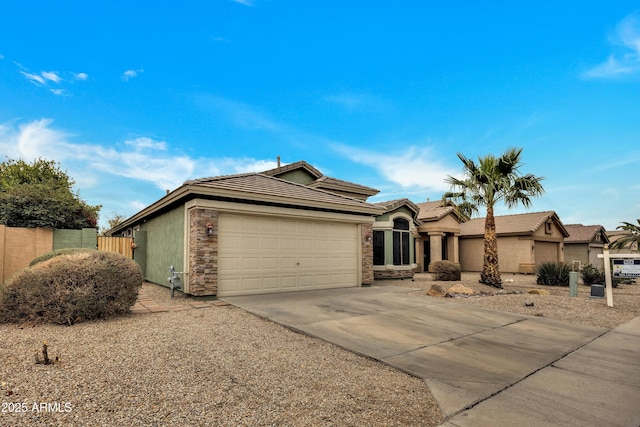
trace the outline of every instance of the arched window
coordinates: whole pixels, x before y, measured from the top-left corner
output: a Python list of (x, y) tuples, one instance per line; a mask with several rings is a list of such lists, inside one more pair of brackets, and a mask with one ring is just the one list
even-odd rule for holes
[(393, 220), (393, 265), (410, 265), (410, 247), (409, 224), (409, 220), (402, 218), (397, 218)]

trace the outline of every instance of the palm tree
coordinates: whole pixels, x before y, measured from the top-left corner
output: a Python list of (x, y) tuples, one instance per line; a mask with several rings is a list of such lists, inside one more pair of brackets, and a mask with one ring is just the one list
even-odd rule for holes
[(612, 249), (624, 249), (627, 245), (631, 251), (635, 245), (635, 251), (640, 250), (640, 219), (637, 219), (638, 225), (633, 224), (628, 222), (622, 222), (623, 225), (618, 226), (616, 229), (620, 229), (629, 232), (622, 235), (611, 244), (610, 247)]
[(519, 170), (522, 164), (521, 159), (522, 148), (509, 148), (498, 158), (492, 155), (479, 157), (477, 164), (460, 153), (456, 154), (464, 165), (463, 178), (447, 177), (446, 182), (451, 185), (451, 191), (444, 194), (443, 198), (456, 202), (463, 217), (468, 217), (478, 212), (480, 206), (486, 207), (486, 212), (484, 236), (484, 259), (480, 282), (494, 287), (503, 288), (499, 270), (497, 240), (494, 213), (494, 208), (497, 202), (504, 202), (509, 209), (521, 204), (527, 208), (531, 206), (531, 199), (545, 193), (541, 183), (543, 179), (532, 174), (520, 175)]

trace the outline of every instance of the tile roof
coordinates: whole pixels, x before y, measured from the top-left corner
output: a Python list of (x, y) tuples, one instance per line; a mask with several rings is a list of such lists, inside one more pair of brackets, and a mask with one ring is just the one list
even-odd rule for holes
[(570, 235), (564, 239), (566, 243), (586, 243), (594, 241), (594, 238), (600, 233), (603, 237), (604, 243), (608, 243), (609, 240), (606, 235), (606, 232), (603, 226), (599, 225), (587, 225), (587, 226), (580, 224), (565, 224), (565, 228)]
[(342, 207), (346, 210), (364, 208), (368, 210), (375, 207), (375, 205), (320, 189), (310, 187), (259, 173), (240, 174), (214, 177), (185, 181), (184, 186), (193, 187), (194, 192), (205, 190), (212, 193), (223, 191), (234, 194), (234, 198), (240, 198), (251, 200), (270, 198), (277, 199), (282, 203), (286, 202), (300, 206), (305, 206), (319, 204), (327, 204), (332, 205), (336, 208)]
[(326, 176), (322, 176), (311, 183), (307, 186), (314, 187), (323, 187), (332, 188), (339, 187), (344, 190), (351, 190), (356, 193), (361, 193), (369, 195), (373, 195), (378, 194), (379, 190), (369, 187), (351, 182), (338, 179)]
[(272, 176), (283, 174), (301, 168), (306, 170), (309, 174), (313, 176), (317, 179), (322, 177), (324, 175), (320, 171), (303, 160), (296, 162), (262, 172), (261, 173), (265, 175)]
[(442, 218), (451, 213), (455, 213), (456, 210), (454, 205), (450, 202), (443, 206), (443, 202), (440, 200), (436, 201), (430, 202), (425, 202), (416, 204), (420, 211), (419, 210), (418, 218), (422, 221), (428, 222), (429, 221), (436, 221)]
[[(546, 211), (542, 212), (538, 212), (498, 216), (495, 217), (496, 225), (496, 233), (499, 235), (525, 235), (532, 234), (549, 219), (552, 219), (558, 228), (566, 235), (569, 235), (563, 225), (554, 211)], [(460, 224), (460, 232), (461, 236), (482, 236), (484, 233), (484, 226), (485, 218), (475, 218)]]

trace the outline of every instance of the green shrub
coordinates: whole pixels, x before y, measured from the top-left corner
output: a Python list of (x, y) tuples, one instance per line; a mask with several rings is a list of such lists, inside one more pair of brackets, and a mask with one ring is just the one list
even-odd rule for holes
[(461, 279), (461, 269), (460, 265), (446, 260), (442, 260), (440, 261), (436, 261), (431, 264), (434, 276), (434, 280), (439, 281), (457, 281)]
[(91, 252), (95, 251), (95, 249), (81, 248), (64, 248), (45, 253), (37, 257), (30, 262), (29, 266), (32, 266), (41, 262), (43, 262), (60, 255), (66, 255), (78, 253)]
[(567, 264), (553, 263), (541, 263), (536, 269), (536, 274), (537, 276), (536, 283), (540, 285), (557, 286), (569, 286), (569, 278), (570, 268)]
[(135, 304), (143, 279), (139, 266), (134, 261), (119, 254), (99, 251), (87, 251), (64, 255), (60, 255), (18, 272), (0, 287), (0, 322), (21, 322), (65, 324), (69, 325), (84, 321), (113, 317), (130, 311), (130, 307)]
[(605, 276), (604, 271), (599, 270), (599, 269), (591, 264), (587, 264), (583, 266), (580, 274), (583, 281), (584, 285), (601, 284), (605, 284)]

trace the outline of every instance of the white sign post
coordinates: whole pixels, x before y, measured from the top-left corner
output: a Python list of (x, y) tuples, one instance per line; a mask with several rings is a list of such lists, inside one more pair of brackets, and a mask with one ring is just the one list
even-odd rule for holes
[[(611, 255), (608, 248), (605, 248), (603, 254), (598, 254), (597, 256), (604, 259), (604, 266), (606, 289), (607, 306), (613, 307), (612, 279), (611, 270), (611, 265), (610, 260), (613, 258), (616, 277), (640, 277), (640, 264), (632, 260), (626, 260), (629, 259), (640, 259), (640, 254), (619, 254)], [(621, 262), (615, 262), (618, 260), (624, 260)]]

